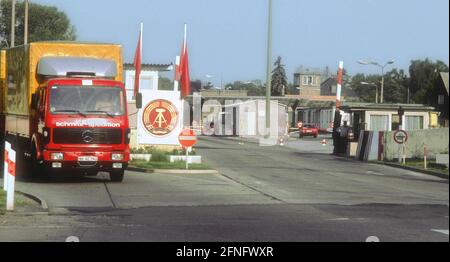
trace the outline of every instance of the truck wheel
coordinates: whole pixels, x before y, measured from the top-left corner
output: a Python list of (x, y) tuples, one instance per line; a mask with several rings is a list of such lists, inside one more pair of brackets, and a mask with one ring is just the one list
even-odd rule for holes
[(110, 180), (113, 182), (122, 182), (124, 178), (124, 170), (119, 170), (121, 171), (114, 171), (110, 172)]
[(45, 169), (36, 157), (36, 150), (34, 146), (33, 147), (31, 153), (31, 160), (29, 164), (28, 165), (31, 170), (29, 171), (30, 173), (31, 179), (40, 181), (41, 180), (45, 180), (49, 178), (48, 174), (46, 174)]

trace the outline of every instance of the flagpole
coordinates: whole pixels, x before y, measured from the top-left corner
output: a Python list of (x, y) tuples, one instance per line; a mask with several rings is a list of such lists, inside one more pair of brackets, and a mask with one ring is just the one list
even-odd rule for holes
[(174, 87), (174, 91), (179, 91), (179, 72), (178, 74), (180, 63), (180, 56), (176, 56), (175, 61), (175, 74)]
[(185, 22), (184, 35), (184, 42), (183, 53), (187, 52), (186, 51), (187, 41), (187, 25)]
[[(182, 56), (184, 57), (186, 53), (187, 39), (187, 25), (185, 22), (184, 27), (184, 32), (183, 45), (183, 49)], [(183, 117), (182, 122), (183, 120), (181, 127), (182, 125), (184, 130), (185, 126), (185, 121), (184, 121), (186, 116), (185, 113), (185, 97), (183, 96), (181, 100), (181, 108)], [(180, 88), (180, 92), (183, 92), (182, 88)]]
[(141, 57), (143, 57), (142, 53), (143, 49), (142, 45), (143, 41), (143, 29), (144, 25), (143, 22), (141, 22), (140, 27), (140, 51)]

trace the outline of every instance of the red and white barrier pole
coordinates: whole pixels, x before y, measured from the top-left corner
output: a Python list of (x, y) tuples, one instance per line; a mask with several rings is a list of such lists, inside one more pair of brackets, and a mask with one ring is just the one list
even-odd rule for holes
[(340, 60), (339, 65), (337, 80), (337, 84), (336, 99), (336, 107), (339, 108), (340, 108), (341, 104), (342, 88), (343, 82), (343, 78), (344, 62)]
[(8, 157), (8, 163), (7, 172), (6, 176), (8, 177), (7, 180), (7, 196), (6, 207), (7, 211), (13, 211), (14, 209), (14, 202), (15, 186), (16, 164), (16, 154), (15, 150), (12, 149), (10, 145), (9, 144)]
[(4, 157), (4, 164), (3, 177), (4, 181), (3, 190), (6, 191), (7, 191), (8, 187), (8, 160), (9, 158), (8, 153), (11, 147), (10, 143), (6, 141), (5, 140)]

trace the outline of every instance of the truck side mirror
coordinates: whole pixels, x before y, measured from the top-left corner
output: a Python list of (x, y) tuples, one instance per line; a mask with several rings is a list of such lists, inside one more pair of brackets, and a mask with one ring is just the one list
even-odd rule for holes
[(36, 93), (33, 93), (31, 99), (31, 108), (32, 110), (36, 110), (37, 108), (37, 99), (38, 97)]
[(142, 93), (137, 93), (135, 99), (136, 103), (136, 107), (137, 109), (141, 109), (142, 107)]

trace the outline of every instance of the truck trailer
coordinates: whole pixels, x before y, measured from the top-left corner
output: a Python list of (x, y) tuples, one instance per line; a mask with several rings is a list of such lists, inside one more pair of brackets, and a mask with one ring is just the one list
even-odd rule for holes
[(128, 164), (130, 152), (129, 148), (130, 130), (128, 121), (126, 92), (122, 79), (122, 49), (120, 45), (67, 42), (37, 42), (1, 51), (0, 60), (1, 107), (0, 122), (0, 131), (4, 139), (11, 143), (17, 152), (16, 168), (28, 166), (27, 174), (40, 175), (67, 173), (85, 175), (96, 175), (99, 171), (109, 172), (112, 181), (121, 182)]

